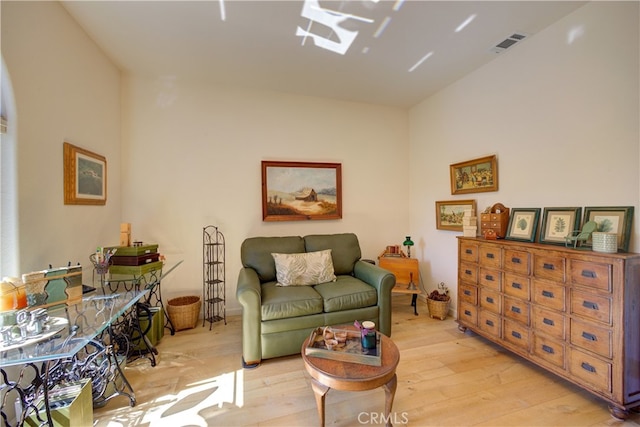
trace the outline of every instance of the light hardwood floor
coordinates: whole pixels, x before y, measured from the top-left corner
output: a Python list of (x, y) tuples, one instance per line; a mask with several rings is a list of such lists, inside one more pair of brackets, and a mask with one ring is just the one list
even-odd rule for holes
[[(398, 384), (391, 419), (398, 426), (640, 426), (640, 414), (634, 412), (625, 423), (611, 417), (605, 402), (474, 334), (460, 332), (454, 319), (450, 317), (443, 321), (429, 318), (425, 302), (418, 301), (419, 316), (415, 317), (407, 295), (394, 296), (392, 338), (400, 349), (401, 359), (397, 370)], [(129, 408), (127, 398), (118, 397), (94, 412), (94, 426), (296, 426), (319, 426), (314, 395), (300, 355), (264, 361), (258, 369), (246, 370), (241, 369), (241, 317), (232, 316), (226, 325), (217, 322), (210, 332), (208, 325), (164, 336), (158, 346), (158, 365), (152, 368), (146, 359), (135, 360), (126, 369), (126, 374), (135, 390), (137, 405)], [(384, 390), (380, 389), (363, 392), (342, 392), (331, 389), (326, 398), (326, 426), (370, 426), (383, 425)]]

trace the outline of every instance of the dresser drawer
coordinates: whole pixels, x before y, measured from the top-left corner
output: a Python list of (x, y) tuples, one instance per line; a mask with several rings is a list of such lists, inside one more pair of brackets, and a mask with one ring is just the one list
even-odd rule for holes
[(491, 311), (495, 313), (501, 313), (501, 297), (500, 293), (486, 288), (481, 287), (479, 291), (480, 303), (480, 307)]
[(561, 285), (540, 281), (534, 280), (532, 282), (532, 298), (535, 303), (560, 311), (565, 311), (565, 287)]
[(500, 247), (491, 245), (482, 245), (479, 249), (479, 264), (482, 266), (497, 268), (502, 268), (502, 251)]
[(460, 242), (460, 251), (459, 255), (460, 261), (464, 261), (474, 263), (478, 263), (478, 249), (479, 245), (476, 243), (464, 242)]
[(544, 278), (565, 283), (565, 278), (566, 262), (565, 258), (561, 257), (544, 256), (536, 255), (534, 258), (533, 273), (536, 278)]
[(612, 330), (601, 326), (597, 326), (588, 322), (583, 322), (575, 319), (571, 319), (570, 324), (570, 340), (573, 345), (586, 349), (608, 358), (613, 358), (612, 341)]
[(499, 291), (501, 290), (502, 273), (498, 270), (493, 270), (484, 268), (480, 268), (478, 280), (479, 284), (486, 287)]
[(570, 305), (572, 314), (576, 314), (591, 320), (595, 320), (611, 325), (612, 303), (611, 298), (587, 292), (571, 289), (571, 300)]
[(530, 271), (531, 255), (527, 252), (520, 251), (514, 250), (505, 250), (504, 255), (504, 269), (507, 270), (524, 275), (529, 275)]
[(504, 319), (503, 336), (504, 340), (521, 348), (528, 351), (529, 347), (529, 329), (525, 326), (517, 322), (508, 319)]
[(611, 363), (605, 362), (593, 356), (576, 349), (571, 349), (569, 355), (569, 371), (572, 375), (589, 384), (601, 391), (609, 394), (612, 390), (612, 367)]
[(564, 314), (550, 310), (537, 306), (533, 306), (532, 311), (532, 323), (534, 330), (549, 336), (563, 340), (565, 339), (565, 323), (567, 319)]
[(459, 275), (460, 279), (473, 284), (478, 284), (478, 266), (474, 264), (464, 263), (461, 262), (459, 268)]
[(505, 296), (503, 300), (503, 308), (504, 306), (503, 314), (504, 316), (517, 321), (521, 322), (524, 326), (529, 326), (530, 318), (530, 307), (528, 303), (523, 301), (519, 299), (514, 298)]
[(460, 289), (459, 296), (460, 300), (468, 303), (474, 305), (478, 305), (478, 291), (476, 286), (461, 283), (459, 286), (459, 291)]
[(493, 312), (486, 310), (481, 309), (479, 313), (478, 321), (478, 325), (479, 329), (497, 338), (500, 337), (501, 323), (499, 315)]
[(564, 369), (565, 367), (565, 344), (561, 342), (557, 341), (538, 335), (534, 333), (532, 345), (532, 352), (540, 359)]
[(570, 275), (572, 284), (582, 285), (609, 292), (612, 292), (612, 270), (613, 268), (611, 264), (605, 264), (590, 262), (575, 260), (571, 260), (570, 265)]
[(460, 302), (458, 317), (459, 320), (464, 322), (470, 325), (477, 326), (478, 310), (477, 306), (469, 304), (470, 303)]
[(513, 296), (525, 300), (530, 300), (530, 279), (527, 277), (517, 275), (510, 273), (505, 272), (504, 277), (503, 292), (508, 295)]

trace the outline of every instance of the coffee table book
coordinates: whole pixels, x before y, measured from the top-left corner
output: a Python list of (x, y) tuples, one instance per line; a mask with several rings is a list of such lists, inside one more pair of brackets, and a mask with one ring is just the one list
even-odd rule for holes
[(360, 331), (356, 330), (339, 329), (331, 328), (334, 333), (346, 332), (347, 339), (344, 345), (339, 345), (330, 350), (326, 347), (323, 335), (324, 328), (320, 327), (312, 331), (305, 350), (305, 355), (346, 362), (365, 364), (373, 366), (381, 366), (381, 356), (382, 350), (380, 333), (376, 331), (376, 349), (363, 349), (361, 343), (361, 338)]

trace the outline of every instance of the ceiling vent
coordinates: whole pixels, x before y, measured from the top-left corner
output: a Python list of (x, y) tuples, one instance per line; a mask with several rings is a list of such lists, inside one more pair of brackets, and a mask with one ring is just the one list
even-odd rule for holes
[(491, 52), (499, 54), (510, 48), (523, 40), (529, 35), (525, 33), (519, 32), (517, 33), (513, 33), (504, 40), (500, 42), (490, 49)]

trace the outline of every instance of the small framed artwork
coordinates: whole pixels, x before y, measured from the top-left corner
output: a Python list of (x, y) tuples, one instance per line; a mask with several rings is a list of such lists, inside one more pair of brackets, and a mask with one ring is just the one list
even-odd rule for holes
[(442, 230), (463, 231), (463, 218), (466, 210), (470, 210), (475, 213), (476, 209), (476, 200), (455, 200), (453, 201), (436, 201), (436, 228)]
[(535, 242), (541, 208), (512, 208), (506, 235), (505, 236), (505, 240), (512, 240), (528, 242)]
[(63, 147), (64, 177), (64, 204), (83, 205), (105, 205), (107, 197), (107, 162), (105, 157), (66, 142), (64, 142)]
[(541, 243), (550, 244), (565, 245), (565, 237), (574, 231), (579, 230), (580, 226), (582, 207), (553, 207), (551, 208), (544, 208), (539, 241)]
[(325, 220), (342, 218), (341, 164), (334, 163), (291, 162), (273, 161), (262, 161), (262, 207), (263, 221)]
[[(590, 221), (594, 221), (598, 224), (597, 231), (602, 232), (613, 232), (617, 234), (618, 238), (618, 252), (628, 252), (632, 222), (634, 211), (634, 206), (624, 206), (622, 207), (585, 207), (584, 216), (584, 222)], [(592, 246), (592, 242), (590, 238), (585, 246)]]
[(496, 156), (493, 155), (450, 165), (451, 195), (459, 194), (498, 191), (498, 173)]

